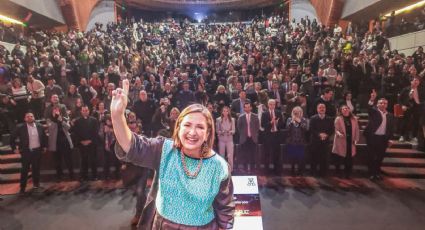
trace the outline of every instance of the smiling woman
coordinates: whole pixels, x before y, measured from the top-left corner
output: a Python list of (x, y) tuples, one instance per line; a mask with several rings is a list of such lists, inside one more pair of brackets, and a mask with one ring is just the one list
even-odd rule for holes
[(124, 111), (126, 107), (129, 84), (127, 80), (123, 80), (123, 89), (118, 89), (113, 92), (113, 98), (111, 104), (111, 112), (114, 130), (117, 138), (116, 153), (119, 159), (144, 167), (153, 169), (155, 173), (153, 184), (138, 226), (139, 229), (159, 229), (163, 230), (176, 229), (206, 229), (210, 230), (223, 229), (231, 229), (233, 225), (234, 204), (233, 199), (233, 187), (229, 167), (226, 161), (211, 149), (214, 142), (214, 125), (212, 117), (207, 108), (199, 104), (193, 104), (184, 109), (178, 117), (172, 140), (163, 137), (149, 138), (132, 133), (125, 122)]

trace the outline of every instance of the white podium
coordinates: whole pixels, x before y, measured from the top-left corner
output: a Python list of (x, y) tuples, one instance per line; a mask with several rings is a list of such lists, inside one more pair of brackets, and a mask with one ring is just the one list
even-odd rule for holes
[(232, 176), (233, 186), (234, 184), (235, 209), (234, 230), (263, 230), (262, 220), (262, 216), (260, 198), (258, 188), (257, 176)]

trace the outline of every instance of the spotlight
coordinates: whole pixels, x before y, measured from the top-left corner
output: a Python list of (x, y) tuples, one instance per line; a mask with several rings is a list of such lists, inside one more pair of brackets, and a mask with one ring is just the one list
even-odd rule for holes
[[(421, 0), (423, 1), (420, 1), (411, 5), (407, 6), (397, 10), (395, 10), (395, 15), (398, 15), (405, 12), (409, 11), (425, 6), (425, 0)], [(391, 16), (391, 12), (383, 16), (388, 17), (390, 17)]]
[(16, 24), (23, 25), (24, 25), (24, 23), (15, 19), (2, 15), (0, 15), (0, 20), (3, 21)]

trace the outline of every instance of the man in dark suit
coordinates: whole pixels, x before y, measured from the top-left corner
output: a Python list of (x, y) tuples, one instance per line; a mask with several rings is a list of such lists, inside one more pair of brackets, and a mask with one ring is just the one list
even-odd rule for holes
[(292, 85), (291, 77), (288, 75), (287, 74), (284, 78), (283, 82), (281, 84), (281, 88), (283, 92), (283, 94), (284, 94), (288, 93), (291, 89)]
[(367, 109), (367, 104), (370, 91), (371, 93), (372, 85), (371, 78), (372, 68), (369, 61), (366, 58), (366, 52), (365, 54), (362, 50), (359, 54), (359, 59), (360, 63), (361, 71), (359, 86), (359, 94), (357, 98), (357, 102), (359, 105), (361, 110), (362, 109)]
[[(196, 90), (195, 83), (189, 78), (189, 74), (186, 72), (185, 72), (180, 75), (181, 77), (178, 84), (178, 91), (185, 91), (189, 90), (193, 92), (194, 91)], [(188, 88), (189, 89), (185, 89), (185, 86), (184, 86), (187, 82)]]
[(317, 114), (311, 117), (310, 124), (311, 143), (310, 147), (311, 159), (311, 167), (313, 174), (317, 175), (317, 165), (321, 166), (320, 167), (319, 176), (325, 176), (327, 172), (327, 165), (329, 146), (331, 139), (330, 138), (334, 131), (334, 120), (326, 114), (326, 108), (325, 104), (321, 103), (316, 106)]
[(141, 120), (143, 127), (142, 127), (144, 132), (147, 136), (151, 136), (152, 126), (152, 119), (156, 109), (155, 106), (155, 102), (151, 99), (149, 98), (147, 93), (144, 89), (139, 92), (139, 100), (136, 101), (133, 106), (133, 110), (136, 114), (137, 118)]
[(332, 99), (334, 91), (330, 88), (326, 88), (322, 93), (322, 95), (317, 99), (316, 99), (314, 108), (317, 108), (317, 105), (320, 104), (324, 104), (326, 107), (326, 115), (330, 117), (335, 118), (336, 116), (336, 107), (334, 102)]
[(149, 77), (148, 82), (145, 87), (146, 91), (151, 98), (155, 100), (158, 100), (160, 96), (161, 86), (159, 82), (157, 82), (155, 76), (152, 74), (150, 74)]
[(241, 70), (241, 74), (238, 78), (238, 81), (241, 82), (242, 85), (245, 85), (246, 82), (248, 82), (249, 76), (247, 72), (247, 70), (248, 69), (244, 68)]
[(260, 126), (258, 116), (250, 111), (252, 111), (251, 103), (245, 101), (244, 108), (244, 114), (240, 115), (237, 121), (237, 127), (239, 135), (239, 143), (241, 147), (237, 157), (239, 163), (247, 164), (247, 170), (251, 172), (251, 164), (254, 164), (254, 161), (256, 153), (257, 147), (259, 130)]
[[(382, 83), (382, 95), (387, 99), (388, 103), (388, 110), (392, 111), (393, 109), (393, 105), (396, 103), (398, 94), (400, 91), (399, 77), (396, 75), (396, 71), (395, 68), (389, 68), (386, 76), (383, 76)], [(353, 97), (354, 99), (354, 95), (353, 93)]]
[(268, 94), (269, 98), (274, 99), (275, 99), (276, 104), (276, 108), (281, 108), (282, 105), (285, 104), (285, 96), (284, 92), (280, 89), (280, 85), (278, 81), (273, 81), (272, 87), (272, 91), (268, 92)]
[(184, 82), (182, 86), (184, 88), (176, 94), (175, 101), (176, 105), (180, 110), (181, 111), (189, 105), (195, 102), (196, 100), (196, 99), (192, 90), (190, 90), (189, 82)]
[(392, 114), (387, 111), (388, 101), (384, 98), (379, 99), (375, 108), (374, 103), (376, 99), (376, 92), (372, 91), (369, 103), (369, 111), (368, 109), (369, 121), (364, 132), (366, 139), (368, 154), (369, 167), (369, 171), (371, 175), (370, 180), (378, 180), (382, 179), (380, 175), (380, 169), (385, 153), (387, 147), (392, 144), (391, 138), (393, 135), (394, 122), (394, 118)]
[[(19, 125), (12, 134), (10, 144), (13, 151), (17, 154), (21, 154), (22, 158), (22, 163), (20, 183), (20, 194), (25, 193), (25, 189), (26, 187), (28, 174), (30, 166), (32, 170), (33, 186), (36, 190), (40, 185), (40, 169), (41, 153), (46, 151), (47, 142), (47, 138), (42, 126), (38, 123), (35, 122), (33, 113), (25, 113), (24, 123)], [(16, 137), (20, 140), (17, 149), (16, 142)]]
[(359, 63), (359, 59), (358, 58), (354, 58), (352, 63), (347, 63), (347, 70), (348, 74), (346, 78), (345, 77), (346, 82), (346, 86), (349, 91), (352, 92), (353, 98), (357, 98), (359, 94), (359, 86), (363, 75), (362, 68)]
[(272, 91), (273, 79), (273, 74), (271, 73), (270, 72), (267, 76), (267, 80), (263, 82), (262, 83), (262, 89), (267, 89), (268, 92), (271, 92)]
[(314, 93), (315, 97), (316, 95), (318, 96), (322, 94), (322, 92), (329, 83), (328, 82), (326, 77), (324, 76), (316, 75), (318, 76), (313, 76), (312, 81), (313, 81)]
[(237, 82), (236, 85), (235, 90), (234, 88), (230, 94), (231, 100), (237, 100), (235, 99), (239, 98), (239, 94), (243, 89), (242, 83), (241, 82)]
[(74, 126), (72, 130), (74, 134), (76, 144), (80, 150), (81, 158), (81, 180), (86, 181), (88, 178), (88, 171), (89, 163), (91, 168), (92, 174), (92, 179), (95, 180), (97, 179), (97, 162), (96, 145), (98, 141), (98, 131), (99, 125), (97, 120), (93, 117), (89, 115), (89, 110), (88, 106), (84, 105), (81, 109), (81, 117), (75, 121)]
[(259, 93), (260, 93), (262, 88), (260, 87), (262, 87), (260, 82), (255, 82), (254, 85), (254, 92), (249, 94), (247, 94), (247, 96), (251, 102), (254, 106), (254, 107), (258, 105), (259, 103)]
[(291, 83), (291, 87), (290, 89), (285, 95), (286, 108), (284, 112), (285, 112), (285, 116), (288, 117), (290, 116), (293, 108), (300, 105), (299, 97), (300, 93), (298, 91), (298, 87), (297, 83)]
[(246, 91), (242, 90), (239, 93), (239, 98), (232, 101), (231, 106), (231, 113), (233, 117), (237, 118), (242, 114), (244, 113), (244, 105), (246, 102), (250, 103), (250, 101), (251, 100), (247, 99)]
[(264, 129), (265, 145), (264, 160), (265, 170), (269, 170), (270, 163), (274, 164), (274, 174), (280, 173), (282, 165), (280, 154), (280, 131), (283, 127), (284, 122), (282, 116), (281, 111), (276, 109), (276, 102), (273, 98), (268, 101), (268, 109), (263, 112), (261, 119), (261, 124)]

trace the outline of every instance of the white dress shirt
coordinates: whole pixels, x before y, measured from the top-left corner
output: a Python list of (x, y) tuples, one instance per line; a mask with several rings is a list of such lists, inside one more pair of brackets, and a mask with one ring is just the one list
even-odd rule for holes
[[(277, 131), (277, 127), (275, 122), (272, 126), (272, 128), (271, 132), (276, 132)], [(269, 113), (270, 111), (271, 120), (276, 117), (275, 116), (274, 110), (270, 110)]]
[(246, 113), (247, 125), (247, 136), (250, 137), (251, 137), (250, 122), (250, 117), (251, 113)]
[(38, 148), (41, 146), (40, 143), (38, 131), (36, 126), (34, 122), (32, 125), (31, 125), (27, 123), (28, 134), (29, 140), (29, 148), (30, 150)]
[(416, 104), (420, 104), (419, 96), (418, 93), (418, 89), (416, 88), (414, 89), (412, 89), (412, 97), (414, 101)]
[(387, 120), (386, 116), (387, 112), (383, 112), (379, 110), (378, 111), (380, 112), (382, 119), (382, 121), (378, 129), (376, 130), (375, 135), (385, 135), (386, 133), (386, 126)]

